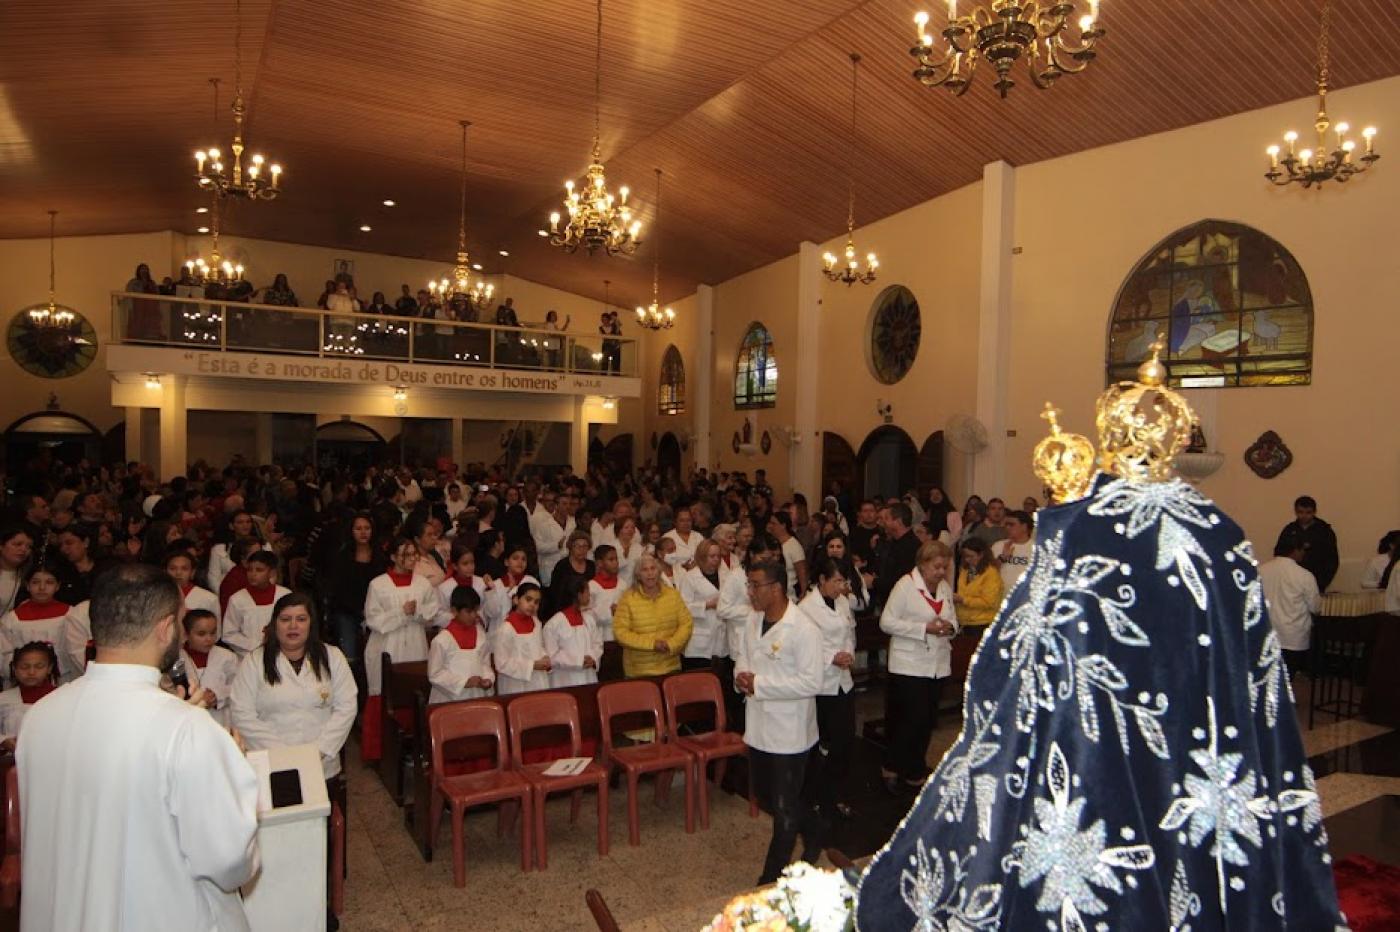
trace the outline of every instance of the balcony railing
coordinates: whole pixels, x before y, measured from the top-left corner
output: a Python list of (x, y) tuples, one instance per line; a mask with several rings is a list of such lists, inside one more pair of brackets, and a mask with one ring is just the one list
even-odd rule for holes
[(358, 359), (636, 377), (638, 361), (637, 341), (625, 338), (489, 324), (359, 313), (343, 314), (324, 310), (120, 292), (112, 292), (113, 343), (220, 351), (285, 354), (332, 359)]

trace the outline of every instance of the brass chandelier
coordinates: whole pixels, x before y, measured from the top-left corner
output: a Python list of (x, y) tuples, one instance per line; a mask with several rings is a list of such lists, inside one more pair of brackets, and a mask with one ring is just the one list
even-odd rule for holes
[(189, 275), (197, 284), (204, 285), (211, 283), (230, 284), (243, 278), (244, 266), (240, 263), (234, 263), (223, 258), (219, 247), (221, 208), (221, 199), (216, 193), (211, 199), (210, 217), (211, 251), (208, 259), (198, 256), (185, 262), (185, 267)]
[[(234, 132), (231, 148), (233, 163), (227, 167), (219, 148), (195, 151), (195, 158), (197, 166), (196, 181), (202, 189), (215, 191), (219, 196), (232, 196), (255, 200), (271, 200), (280, 194), (281, 164), (271, 163), (264, 175), (265, 158), (254, 152), (246, 169), (241, 162), (245, 146), (243, 135), (243, 124), (246, 112), (241, 83), (241, 0), (236, 0), (235, 29), (235, 95), (232, 105)], [(217, 95), (218, 79), (210, 79), (215, 88), (217, 116)]]
[(77, 315), (72, 309), (56, 303), (55, 298), (56, 287), (55, 258), (55, 250), (56, 210), (49, 210), (50, 222), (50, 281), (48, 304), (35, 305), (26, 312), (31, 326), (39, 329), (56, 331), (68, 329), (77, 319)]
[(471, 284), (472, 269), (466, 244), (467, 162), (467, 132), (470, 122), (463, 119), (460, 123), (462, 134), (462, 163), (459, 226), (459, 239), (455, 265), (450, 279), (446, 277), (428, 283), (428, 288), (431, 293), (447, 302), (455, 300), (464, 300), (478, 312), (486, 308), (494, 290), (494, 286), (479, 278), (473, 288)]
[(1016, 82), (1010, 77), (1013, 66), (1024, 57), (1032, 83), (1039, 89), (1048, 89), (1060, 76), (1082, 72), (1095, 58), (1094, 44), (1106, 33), (1099, 23), (1099, 0), (1089, 0), (1089, 12), (1078, 19), (1078, 42), (1066, 41), (1067, 29), (1077, 9), (1076, 0), (991, 0), (987, 6), (975, 6), (970, 15), (958, 16), (956, 0), (948, 0), (948, 21), (942, 33), (947, 47), (935, 48), (933, 38), (926, 30), (930, 16), (921, 10), (915, 17), (917, 44), (909, 51), (919, 64), (912, 75), (927, 87), (943, 86), (959, 97), (969, 89), (979, 60), (989, 61), (998, 74), (994, 85), (1004, 99)]
[(855, 224), (854, 211), (854, 168), (856, 141), (857, 95), (858, 68), (861, 56), (853, 51), (850, 55), (852, 67), (851, 118), (847, 174), (848, 200), (848, 234), (844, 252), (844, 264), (838, 267), (838, 257), (829, 251), (823, 256), (824, 274), (829, 280), (844, 282), (848, 287), (857, 282), (864, 284), (874, 283), (879, 262), (873, 252), (866, 255), (864, 270), (860, 268), (853, 236)]
[(630, 255), (636, 252), (641, 223), (633, 219), (633, 211), (628, 204), (629, 188), (622, 185), (616, 197), (608, 190), (600, 148), (601, 81), (602, 63), (602, 0), (597, 0), (597, 15), (595, 73), (595, 128), (591, 159), (583, 189), (577, 190), (572, 179), (565, 182), (566, 194), (564, 205), (568, 217), (561, 229), (561, 213), (555, 212), (550, 215), (549, 242), (573, 253), (582, 246), (590, 255), (601, 248), (609, 255)]
[(1374, 150), (1375, 126), (1367, 126), (1362, 133), (1365, 150), (1359, 158), (1355, 158), (1356, 141), (1346, 138), (1351, 126), (1344, 121), (1335, 126), (1335, 147), (1327, 153), (1328, 132), (1332, 125), (1326, 109), (1326, 98), (1329, 88), (1331, 1), (1323, 4), (1318, 49), (1317, 82), (1318, 110), (1315, 125), (1317, 136), (1317, 149), (1305, 148), (1300, 152), (1296, 151), (1298, 133), (1291, 130), (1284, 135), (1288, 154), (1282, 155), (1279, 145), (1268, 146), (1270, 167), (1264, 176), (1273, 184), (1281, 186), (1297, 183), (1305, 188), (1331, 181), (1344, 182), (1368, 169), (1380, 157)]
[[(646, 307), (639, 306), (635, 309), (639, 325), (646, 329), (657, 331), (671, 328), (675, 321), (675, 313), (671, 307), (662, 308), (659, 299), (659, 273), (660, 261), (659, 234), (653, 236), (653, 291), (651, 304)], [(662, 170), (658, 167), (655, 171), (656, 177), (656, 197), (655, 204), (657, 221), (659, 230), (660, 194)]]

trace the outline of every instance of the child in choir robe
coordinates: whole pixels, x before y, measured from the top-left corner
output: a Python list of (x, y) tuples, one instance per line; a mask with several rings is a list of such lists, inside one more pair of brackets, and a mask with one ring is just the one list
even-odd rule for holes
[(550, 662), (549, 681), (551, 688), (589, 684), (598, 682), (598, 668), (602, 658), (603, 640), (590, 607), (590, 580), (576, 578), (567, 584), (564, 592), (568, 604), (547, 621), (543, 630), (544, 647)]
[(517, 585), (512, 600), (512, 609), (492, 634), (493, 660), (498, 673), (497, 692), (502, 695), (550, 688), (549, 672), (552, 665), (545, 648), (542, 629), (537, 617), (541, 596), (540, 585), (525, 580)]
[(25, 715), (31, 706), (57, 688), (58, 665), (56, 652), (50, 643), (35, 641), (22, 645), (14, 654), (9, 673), (10, 679), (17, 686), (0, 693), (0, 750), (11, 752), (15, 749)]
[[(0, 647), (0, 660), (8, 676), (15, 648), (37, 641), (54, 645), (61, 643), (63, 628), (71, 606), (56, 599), (59, 581), (54, 571), (43, 563), (32, 570), (26, 584), (28, 599), (0, 617), (0, 632), (4, 642)], [(14, 680), (9, 677), (5, 684), (12, 687)]]
[(485, 592), (483, 614), (488, 632), (495, 632), (510, 611), (518, 588), (522, 584), (527, 582), (539, 587), (539, 581), (533, 576), (527, 574), (528, 553), (522, 546), (510, 546), (505, 557), (505, 573)]
[(604, 642), (614, 640), (612, 620), (613, 611), (625, 588), (621, 582), (619, 572), (619, 556), (615, 547), (604, 544), (594, 550), (596, 574), (589, 583), (590, 607)]
[(224, 612), (221, 640), (241, 658), (261, 645), (265, 628), (271, 619), (273, 604), (291, 591), (275, 583), (278, 560), (275, 554), (264, 550), (257, 550), (247, 555), (243, 566), (247, 580), (246, 586), (232, 595)]
[(430, 704), (484, 697), (490, 695), (495, 680), (490, 640), (482, 623), (480, 594), (471, 585), (459, 585), (450, 595), (450, 621), (435, 637), (430, 645), (427, 667), (429, 681), (431, 685)]
[(484, 598), (486, 591), (492, 584), (490, 577), (475, 575), (476, 557), (469, 540), (459, 540), (453, 542), (449, 567), (451, 572), (438, 587), (440, 610), (435, 623), (437, 627), (444, 628), (453, 620), (454, 612), (451, 603), (451, 596), (458, 587), (472, 588), (480, 598)]
[(228, 704), (231, 687), (239, 660), (232, 651), (218, 644), (218, 625), (216, 616), (209, 609), (191, 609), (186, 612), (182, 620), (185, 635), (182, 654), (187, 670), (192, 671), (200, 686), (214, 694), (215, 702), (209, 709), (216, 721), (226, 726), (228, 722)]
[(219, 597), (221, 618), (226, 611), (228, 603), (232, 596), (247, 585), (246, 563), (249, 555), (262, 549), (261, 543), (254, 538), (239, 538), (228, 546), (228, 555), (233, 567), (221, 577), (218, 590), (214, 590)]
[(428, 628), (434, 624), (439, 614), (439, 597), (437, 588), (424, 576), (414, 572), (420, 556), (417, 544), (411, 538), (403, 537), (398, 540), (391, 553), (392, 563), (388, 571), (372, 580), (367, 591), (364, 616), (369, 632), (365, 653), (367, 685), (370, 696), (380, 696), (382, 691), (382, 672), (381, 655), (387, 652), (395, 663), (425, 660), (428, 655)]
[(195, 584), (195, 559), (188, 549), (181, 547), (170, 551), (166, 558), (166, 571), (175, 581), (179, 587), (184, 598), (184, 604), (187, 611), (199, 610), (209, 612), (214, 620), (217, 641), (220, 613), (218, 597), (214, 593)]
[(84, 674), (88, 660), (88, 652), (94, 648), (91, 632), (88, 600), (71, 607), (65, 619), (58, 646), (58, 659), (60, 682), (73, 681)]
[(672, 560), (676, 551), (676, 544), (673, 538), (663, 537), (655, 543), (655, 555), (661, 563), (661, 582), (672, 588), (677, 588), (676, 568)]

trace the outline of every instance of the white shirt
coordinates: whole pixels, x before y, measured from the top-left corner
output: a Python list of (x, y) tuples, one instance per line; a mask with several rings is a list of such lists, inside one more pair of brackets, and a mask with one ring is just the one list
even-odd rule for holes
[(326, 645), (328, 665), (318, 680), (309, 658), (304, 660), (299, 675), (280, 649), (275, 660), (280, 681), (275, 685), (268, 684), (264, 668), (265, 646), (257, 648), (241, 661), (233, 681), (230, 701), (231, 719), (250, 749), (263, 749), (312, 743), (318, 747), (325, 777), (329, 779), (340, 772), (339, 754), (349, 734), (357, 712), (357, 687), (345, 657), (336, 646)]
[(547, 655), (544, 644), (541, 626), (537, 619), (532, 619), (533, 627), (530, 633), (521, 635), (510, 622), (503, 622), (491, 632), (493, 657), (498, 674), (496, 683), (498, 694), (503, 695), (551, 688), (549, 672), (535, 669), (533, 663)]
[(716, 610), (717, 616), (725, 626), (729, 656), (737, 660), (740, 654), (745, 629), (753, 612), (747, 589), (747, 575), (737, 558), (733, 558), (733, 568), (727, 570), (721, 562), (721, 574), (720, 600)]
[(687, 570), (677, 570), (677, 588), (692, 617), (693, 625), (692, 636), (685, 646), (682, 656), (707, 660), (713, 657), (728, 657), (730, 653), (727, 627), (718, 614), (718, 604), (713, 608), (706, 608), (706, 602), (719, 599), (721, 587), (716, 587), (705, 577), (697, 566)]
[(83, 678), (59, 689), (30, 709), (17, 755), (24, 836), (21, 929), (25, 932), (170, 932), (249, 930), (237, 889), (257, 872), (257, 777), (229, 735), (202, 710), (158, 689), (159, 673), (153, 666), (92, 664)]
[(1361, 588), (1372, 589), (1379, 589), (1385, 569), (1389, 566), (1391, 558), (1389, 554), (1377, 554), (1368, 561), (1362, 572), (1359, 584)]
[(636, 564), (645, 551), (645, 546), (637, 535), (634, 534), (630, 549), (626, 549), (620, 541), (616, 546), (619, 562), (618, 575), (622, 588), (629, 588), (634, 584)]
[(265, 628), (272, 618), (272, 611), (277, 601), (291, 592), (282, 586), (276, 586), (271, 602), (265, 605), (258, 605), (247, 588), (241, 589), (230, 597), (222, 622), (220, 640), (234, 650), (241, 658), (263, 643)]
[(519, 586), (527, 581), (539, 587), (539, 581), (527, 573), (514, 585), (510, 585), (507, 576), (494, 580), (492, 586), (486, 593), (483, 600), (482, 616), (488, 631), (494, 632), (512, 609), (512, 601)]
[[(581, 612), (582, 625), (572, 625), (564, 612), (557, 612), (544, 626), (542, 634), (545, 651), (551, 661), (549, 680), (551, 688), (589, 684), (598, 682), (598, 665), (602, 662), (603, 638), (590, 608)], [(593, 668), (584, 668), (584, 660), (590, 656), (594, 662)]]
[[(369, 631), (364, 658), (369, 696), (380, 696), (382, 687), (382, 653), (388, 653), (394, 663), (426, 660), (428, 652), (427, 629), (439, 615), (438, 591), (426, 578), (412, 573), (408, 585), (398, 586), (389, 574), (385, 573), (372, 580), (367, 590), (365, 610), (365, 623)], [(404, 613), (404, 605), (411, 601), (417, 602), (411, 615)]]
[[(591, 531), (591, 544), (594, 549), (604, 545), (618, 547), (618, 539), (616, 535), (616, 522), (605, 526), (599, 523), (595, 523)], [(589, 557), (593, 557), (592, 552)]]
[[(228, 553), (228, 544), (214, 544), (210, 551), (206, 579), (210, 591), (217, 594), (220, 590), (223, 579), (232, 569), (234, 564)], [(258, 549), (271, 552), (269, 547), (263, 545)]]
[(745, 626), (735, 664), (735, 672), (753, 672), (755, 693), (746, 699), (744, 742), (753, 749), (776, 754), (806, 753), (818, 740), (815, 696), (819, 694), (822, 684), (822, 643), (820, 633), (794, 604), (790, 601), (782, 618), (770, 628), (766, 635), (762, 633), (763, 614), (754, 610)]
[(781, 551), (784, 561), (787, 577), (787, 588), (789, 600), (795, 600), (798, 581), (796, 568), (799, 563), (805, 562), (806, 556), (802, 546), (795, 536), (790, 536), (781, 544)]
[(221, 725), (227, 727), (229, 718), (228, 708), (233, 679), (237, 670), (239, 661), (234, 652), (215, 643), (209, 652), (206, 665), (203, 669), (198, 668), (188, 651), (182, 648), (181, 654), (186, 666), (187, 673), (197, 680), (200, 687), (210, 690), (216, 697), (216, 705), (209, 710), (214, 719)]
[(595, 619), (604, 642), (615, 640), (612, 619), (615, 608), (626, 588), (619, 575), (613, 587), (609, 588), (602, 585), (596, 577), (589, 582), (590, 600), (590, 609)]
[(567, 555), (566, 541), (576, 528), (574, 516), (569, 516), (562, 527), (551, 513), (541, 509), (530, 519), (530, 530), (535, 541), (541, 581), (546, 588), (551, 584), (553, 568)]
[(1288, 556), (1278, 556), (1259, 566), (1258, 575), (1269, 612), (1270, 621), (1278, 637), (1280, 648), (1286, 650), (1308, 650), (1311, 642), (1312, 616), (1320, 608), (1320, 596), (1315, 577)]
[(851, 671), (834, 666), (833, 659), (838, 652), (855, 653), (855, 622), (850, 610), (849, 599), (845, 595), (836, 596), (834, 607), (829, 606), (815, 586), (799, 604), (799, 608), (820, 631), (822, 642), (823, 676), (821, 695), (833, 696), (853, 690), (854, 685)]
[[(930, 594), (925, 581), (916, 568), (895, 584), (881, 614), (880, 629), (891, 637), (887, 669), (892, 674), (938, 679), (951, 675), (951, 638), (926, 633), (926, 625), (937, 618), (951, 624), (955, 635), (959, 627), (953, 603), (953, 593), (946, 580), (939, 580), (936, 594)], [(942, 603), (937, 611), (928, 599)]]
[(993, 551), (999, 560), (1004, 593), (1009, 593), (1011, 589), (1026, 571), (1034, 548), (1034, 541), (1028, 540), (1023, 543), (1015, 543), (1005, 540), (993, 545)]
[[(45, 606), (54, 606), (51, 610), (46, 608), (42, 609), (29, 601), (4, 614), (0, 619), (0, 662), (3, 666), (4, 681), (7, 688), (13, 686), (15, 682), (10, 672), (11, 663), (15, 651), (29, 642), (45, 642), (53, 646), (57, 652), (64, 641), (62, 637), (70, 607), (58, 602), (45, 603)], [(51, 611), (58, 612), (51, 617), (27, 619), (22, 620), (20, 616), (32, 613), (47, 614)], [(67, 674), (60, 663), (61, 678)]]
[(483, 677), (494, 683), (495, 674), (492, 662), (491, 638), (483, 627), (478, 624), (476, 646), (470, 650), (460, 647), (451, 631), (444, 629), (436, 635), (430, 645), (427, 665), (428, 679), (432, 686), (428, 703), (433, 704), (490, 696), (491, 690), (473, 686), (469, 688), (464, 685), (471, 677)]
[(90, 630), (89, 601), (84, 601), (69, 609), (60, 638), (60, 643), (55, 645), (59, 660), (60, 679), (70, 681), (82, 675), (87, 663), (87, 648), (92, 639)]
[(27, 713), (33, 706), (23, 702), (21, 690), (17, 687), (0, 691), (0, 741), (19, 737), (23, 721)]
[(665, 561), (673, 566), (678, 568), (693, 561), (696, 549), (706, 539), (704, 535), (692, 529), (687, 538), (683, 539), (678, 530), (673, 528), (662, 536), (675, 542), (675, 549), (665, 557)]

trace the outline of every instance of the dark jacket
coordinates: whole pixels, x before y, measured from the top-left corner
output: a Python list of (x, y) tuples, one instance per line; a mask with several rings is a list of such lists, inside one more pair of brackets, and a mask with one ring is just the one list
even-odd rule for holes
[(1335, 534), (1329, 523), (1316, 518), (1305, 528), (1295, 520), (1284, 527), (1279, 536), (1280, 544), (1287, 537), (1292, 536), (1302, 541), (1305, 552), (1300, 564), (1314, 575), (1320, 592), (1325, 592), (1335, 576), (1339, 566), (1339, 557)]

